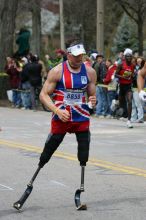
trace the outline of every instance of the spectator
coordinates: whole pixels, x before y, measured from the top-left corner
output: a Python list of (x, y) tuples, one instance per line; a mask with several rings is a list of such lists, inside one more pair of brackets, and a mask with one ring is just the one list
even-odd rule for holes
[(28, 68), (29, 64), (28, 63), (28, 59), (25, 57), (23, 57), (21, 61), (22, 61), (23, 65), (22, 71), (21, 74), (21, 87), (23, 91), (21, 92), (22, 106), (23, 106), (22, 109), (31, 109), (31, 105), (30, 90), (31, 84), (30, 86), (29, 77), (29, 72)]
[(30, 86), (31, 101), (32, 109), (35, 110), (36, 110), (38, 98), (42, 85), (42, 75), (41, 77), (42, 66), (39, 62), (39, 60), (38, 56), (34, 55), (36, 56), (33, 55), (31, 58), (31, 63), (28, 63), (27, 70), (29, 78)]
[(97, 105), (96, 106), (96, 116), (100, 118), (104, 118), (105, 116), (110, 117), (108, 116), (109, 114), (108, 104), (107, 95), (107, 88), (104, 88), (103, 85), (103, 81), (106, 76), (107, 70), (107, 68), (103, 59), (104, 59), (104, 56), (102, 54), (98, 54), (96, 57), (97, 62), (96, 63), (94, 67), (95, 71), (96, 69), (97, 78), (97, 82), (98, 84), (96, 90), (96, 98), (98, 101)]
[(54, 66), (58, 65), (60, 62), (61, 64), (61, 62), (66, 60), (66, 56), (65, 51), (61, 49), (57, 49), (55, 52), (56, 54), (56, 58), (54, 62)]
[(10, 79), (10, 84), (12, 91), (12, 101), (13, 105), (12, 106), (17, 108), (21, 107), (21, 94), (19, 90), (20, 88), (21, 82), (20, 73), (22, 69), (21, 68), (19, 65), (20, 64), (13, 59), (14, 58), (7, 57), (7, 63), (5, 67), (5, 70), (8, 75), (9, 75)]
[(115, 71), (117, 67), (115, 64), (113, 65), (111, 60), (109, 59), (106, 60), (107, 72), (106, 76), (103, 80), (104, 84), (108, 85), (107, 93), (108, 105), (108, 111), (110, 112), (108, 112), (111, 117), (113, 113), (112, 111), (111, 108), (112, 101), (116, 98), (117, 94), (116, 92), (117, 88), (117, 83), (118, 83), (114, 76), (115, 72)]
[(92, 66), (94, 69), (94, 67), (97, 62), (96, 63), (96, 58), (98, 54), (99, 53), (95, 52), (90, 54), (90, 58), (92, 62)]
[(92, 61), (88, 55), (84, 55), (83, 57), (83, 61), (86, 66), (91, 67), (92, 67)]
[(21, 57), (25, 56), (29, 53), (30, 47), (29, 41), (30, 35), (30, 31), (26, 30), (25, 28), (21, 28), (16, 40), (16, 44), (18, 45), (18, 50), (15, 55), (16, 56)]
[(122, 64), (122, 62), (124, 58), (124, 51), (120, 51), (118, 55), (118, 59), (117, 57), (116, 61), (117, 66), (118, 64)]
[(145, 60), (141, 57), (137, 57), (136, 61), (136, 65), (134, 71), (133, 87), (134, 87), (132, 103), (132, 110), (131, 121), (134, 122), (143, 123), (144, 121), (144, 112), (142, 104), (138, 94), (137, 85), (137, 77), (139, 73), (139, 70), (144, 66)]
[(45, 56), (45, 64), (47, 72), (48, 73), (54, 66), (53, 60), (52, 59), (47, 53)]
[(42, 65), (41, 78), (42, 76), (42, 84), (44, 84), (44, 83), (47, 78), (48, 71), (47, 70), (44, 62), (42, 61), (44, 60), (40, 60), (39, 58), (38, 63)]

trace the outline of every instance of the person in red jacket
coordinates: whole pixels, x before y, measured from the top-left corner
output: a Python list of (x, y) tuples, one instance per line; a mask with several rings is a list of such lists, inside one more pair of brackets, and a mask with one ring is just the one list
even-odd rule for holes
[(130, 121), (131, 117), (132, 107), (132, 84), (134, 73), (134, 66), (132, 62), (132, 58), (133, 58), (132, 54), (132, 50), (128, 48), (126, 50), (125, 48), (124, 55), (125, 59), (123, 60), (121, 64), (118, 65), (116, 71), (116, 75), (119, 79), (119, 98), (120, 106), (124, 108), (123, 104), (124, 102), (124, 100), (126, 100), (127, 108), (128, 117), (127, 126), (129, 128), (133, 128), (133, 127)]
[(10, 85), (13, 92), (12, 95), (13, 108), (14, 107), (18, 108), (21, 107), (21, 94), (19, 90), (18, 90), (20, 87), (21, 81), (20, 74), (22, 70), (17, 61), (12, 58), (8, 57), (7, 58), (7, 63), (5, 67), (5, 69), (6, 73), (9, 75)]
[(107, 95), (108, 103), (110, 114), (111, 117), (113, 115), (113, 111), (111, 109), (112, 99), (113, 101), (116, 97), (117, 81), (117, 79), (115, 77), (115, 73), (117, 66), (115, 63), (114, 65), (110, 59), (107, 59), (106, 61), (107, 71), (106, 76), (103, 80), (103, 83), (107, 85), (108, 86), (107, 91), (108, 89)]

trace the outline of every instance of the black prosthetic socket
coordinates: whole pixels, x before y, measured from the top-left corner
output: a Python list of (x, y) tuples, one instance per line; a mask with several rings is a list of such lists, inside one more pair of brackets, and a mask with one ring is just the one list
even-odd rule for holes
[(89, 153), (90, 136), (90, 132), (88, 131), (84, 132), (82, 132), (76, 133), (77, 143), (78, 141), (78, 160), (80, 161), (80, 165), (82, 166), (86, 166), (86, 162), (88, 161)]
[(47, 139), (42, 153), (40, 157), (39, 167), (42, 168), (49, 160), (60, 144), (62, 142), (65, 135), (66, 134), (50, 134)]

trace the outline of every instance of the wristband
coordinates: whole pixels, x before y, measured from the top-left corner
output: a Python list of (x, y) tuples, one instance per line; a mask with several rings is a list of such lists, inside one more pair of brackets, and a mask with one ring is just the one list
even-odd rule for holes
[(54, 114), (58, 114), (57, 113), (59, 109), (60, 108), (56, 108), (54, 112)]

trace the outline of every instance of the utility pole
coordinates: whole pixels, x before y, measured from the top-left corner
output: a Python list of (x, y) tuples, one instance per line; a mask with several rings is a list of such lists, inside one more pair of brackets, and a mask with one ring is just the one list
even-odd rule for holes
[(64, 51), (65, 47), (64, 34), (64, 25), (63, 10), (63, 0), (59, 0), (59, 4), (60, 14), (60, 41), (61, 49), (63, 49)]
[(97, 24), (96, 29), (97, 27), (96, 32), (96, 46), (97, 50), (99, 53), (103, 53), (104, 49), (104, 0), (97, 0)]

